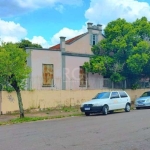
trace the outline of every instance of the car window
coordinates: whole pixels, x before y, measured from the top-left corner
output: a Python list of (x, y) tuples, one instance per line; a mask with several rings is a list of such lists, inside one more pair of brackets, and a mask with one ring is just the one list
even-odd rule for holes
[(144, 92), (141, 96), (141, 97), (145, 97), (150, 96), (150, 92)]
[(119, 93), (121, 98), (128, 97), (126, 93), (124, 91), (120, 91)]
[(112, 98), (119, 98), (119, 96), (118, 92), (112, 92), (111, 97)]
[(101, 92), (103, 93), (99, 93), (92, 99), (102, 99), (109, 98), (110, 94), (110, 92)]

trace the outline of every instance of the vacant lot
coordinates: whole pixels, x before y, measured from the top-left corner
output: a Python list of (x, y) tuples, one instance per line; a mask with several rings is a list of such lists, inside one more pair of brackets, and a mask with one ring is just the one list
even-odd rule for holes
[(116, 113), (105, 116), (101, 115), (89, 116), (90, 117), (81, 116), (77, 117), (65, 118), (53, 120), (42, 121), (29, 123), (19, 124), (7, 126), (0, 126), (0, 150), (41, 150), (39, 149), (48, 150), (85, 150), (83, 149), (90, 150), (150, 150), (150, 121), (149, 117), (150, 111), (149, 109), (144, 109), (142, 110), (134, 110), (129, 113), (121, 112), (123, 113)]

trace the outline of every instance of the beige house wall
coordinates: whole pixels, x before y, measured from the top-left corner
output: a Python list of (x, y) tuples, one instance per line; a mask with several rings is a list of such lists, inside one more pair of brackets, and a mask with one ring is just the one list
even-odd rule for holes
[[(88, 34), (84, 36), (75, 42), (69, 45), (66, 44), (65, 47), (65, 51), (68, 52), (78, 53), (87, 54), (93, 54), (91, 50), (90, 39), (90, 35), (88, 32)], [(104, 37), (103, 36), (99, 34), (98, 38), (98, 41), (101, 41)], [(97, 32), (99, 31), (96, 32), (95, 30), (96, 33), (95, 32), (94, 34), (98, 33)]]
[[(35, 89), (39, 90), (40, 89), (57, 89), (55, 88), (61, 89), (61, 77), (62, 79), (61, 72), (61, 55), (60, 51), (56, 51), (42, 50), (32, 50), (31, 48), (30, 57), (30, 63), (29, 65), (32, 69), (32, 71), (30, 75), (30, 79), (29, 84), (30, 82), (30, 88), (28, 89)], [(43, 79), (42, 68), (42, 64), (53, 64), (54, 66), (54, 87), (43, 87)]]
[[(57, 91), (49, 90), (44, 90), (38, 91), (40, 90), (34, 91), (23, 91), (21, 92), (22, 96), (24, 109), (41, 108), (41, 109), (45, 108), (49, 108), (65, 106), (71, 106), (80, 105), (81, 103), (89, 100), (99, 92), (106, 91), (108, 91), (108, 89), (104, 89), (106, 90), (76, 90), (78, 91), (71, 90), (65, 91), (61, 90)], [(2, 95), (1, 112), (4, 114), (8, 112), (13, 111), (19, 110), (18, 106), (18, 102), (17, 97), (15, 92), (9, 93), (4, 91), (3, 90)], [(130, 96), (132, 100), (133, 101), (144, 92), (148, 90), (146, 89), (140, 89), (138, 90), (126, 90), (126, 91)]]

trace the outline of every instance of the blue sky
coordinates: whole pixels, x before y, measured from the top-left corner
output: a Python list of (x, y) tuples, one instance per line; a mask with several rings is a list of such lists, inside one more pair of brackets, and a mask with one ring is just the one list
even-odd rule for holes
[(64, 36), (68, 39), (83, 33), (87, 31), (87, 27), (86, 26), (87, 22), (91, 22), (95, 24), (102, 24), (104, 29), (107, 23), (118, 18), (125, 18), (126, 20), (131, 22), (137, 20), (135, 19), (140, 18), (145, 15), (150, 21), (150, 0), (0, 0), (0, 37), (1, 41), (8, 42), (8, 41), (15, 42), (19, 41), (22, 39), (27, 39), (34, 43), (41, 44), (45, 49), (55, 44), (59, 43), (59, 37)]

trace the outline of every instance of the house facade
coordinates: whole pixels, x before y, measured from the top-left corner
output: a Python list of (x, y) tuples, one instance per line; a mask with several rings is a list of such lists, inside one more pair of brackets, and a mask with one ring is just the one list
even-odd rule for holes
[(94, 74), (88, 73), (87, 75), (83, 67), (84, 62), (88, 62), (90, 58), (93, 54), (91, 50), (91, 47), (104, 38), (103, 34), (102, 33), (102, 26), (98, 24), (99, 25), (94, 25), (91, 23), (87, 23), (87, 32), (68, 40), (65, 40), (66, 37), (60, 37), (60, 43), (47, 49), (26, 48), (26, 52), (30, 54), (27, 60), (27, 64), (31, 67), (32, 71), (28, 80), (27, 81), (27, 89), (57, 89), (68, 90), (73, 89), (71, 90), (86, 89), (96, 89), (103, 88), (103, 76), (99, 74)]

